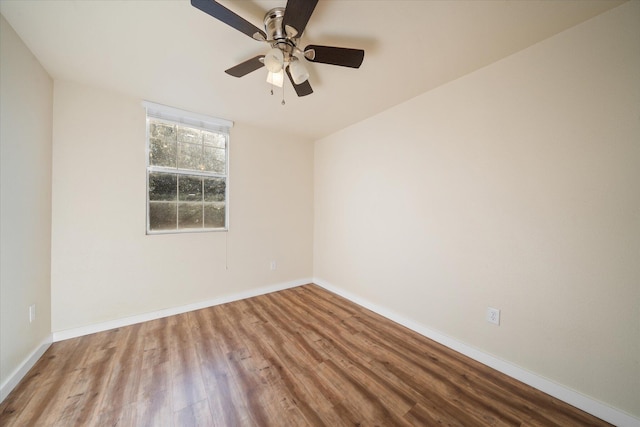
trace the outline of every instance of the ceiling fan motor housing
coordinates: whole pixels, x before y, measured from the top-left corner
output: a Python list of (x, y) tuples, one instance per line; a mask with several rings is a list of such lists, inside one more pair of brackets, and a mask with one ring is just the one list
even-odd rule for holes
[(267, 35), (269, 40), (274, 40), (286, 38), (286, 35), (283, 29), (283, 24), (282, 24), (284, 16), (285, 8), (279, 7), (278, 8), (274, 8), (267, 12), (264, 19), (264, 24)]
[(272, 47), (281, 49), (285, 55), (285, 58), (289, 59), (293, 54), (295, 50), (297, 39), (289, 38), (286, 33), (283, 27), (283, 20), (285, 13), (285, 8), (280, 7), (272, 9), (266, 13), (264, 20), (265, 31), (269, 41), (272, 41)]

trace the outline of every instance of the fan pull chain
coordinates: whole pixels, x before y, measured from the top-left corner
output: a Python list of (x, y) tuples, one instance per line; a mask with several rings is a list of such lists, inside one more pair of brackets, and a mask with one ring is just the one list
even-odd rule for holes
[(285, 102), (285, 86), (283, 83), (282, 90), (282, 100), (281, 105), (283, 105), (283, 107), (286, 103)]

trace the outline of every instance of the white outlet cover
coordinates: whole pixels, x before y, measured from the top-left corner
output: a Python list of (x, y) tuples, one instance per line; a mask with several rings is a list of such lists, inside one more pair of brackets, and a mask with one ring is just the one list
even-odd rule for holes
[(489, 307), (487, 309), (486, 318), (487, 322), (498, 325), (500, 324), (500, 310), (495, 308)]

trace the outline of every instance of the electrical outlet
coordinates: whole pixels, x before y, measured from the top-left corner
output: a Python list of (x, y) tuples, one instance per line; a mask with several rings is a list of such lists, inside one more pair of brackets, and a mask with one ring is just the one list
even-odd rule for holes
[(271, 261), (270, 264), (270, 270), (272, 270), (272, 271), (277, 269), (277, 266), (276, 261)]
[(486, 320), (490, 323), (492, 323), (498, 325), (500, 324), (500, 310), (495, 308), (489, 307), (488, 306), (486, 316)]
[(29, 323), (31, 323), (35, 320), (36, 316), (36, 306), (37, 305), (33, 304), (29, 306)]

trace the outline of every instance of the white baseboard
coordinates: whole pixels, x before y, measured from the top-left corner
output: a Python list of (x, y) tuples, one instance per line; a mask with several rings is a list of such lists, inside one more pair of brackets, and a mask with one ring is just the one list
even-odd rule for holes
[(156, 311), (85, 326), (53, 332), (53, 341), (56, 342), (104, 331), (166, 317), (222, 304), (278, 291), (310, 283), (312, 282), (312, 278), (307, 278), (279, 284), (267, 286), (209, 300), (177, 307), (168, 308)]
[(370, 302), (352, 293), (331, 284), (319, 278), (314, 278), (313, 283), (387, 318), (460, 353), (554, 397), (597, 417), (619, 427), (640, 427), (640, 420), (626, 413), (534, 373), (465, 344), (438, 331), (428, 328), (401, 315), (376, 304)]
[(1, 403), (25, 376), (50, 346), (52, 343), (52, 335), (48, 335), (32, 353), (10, 374), (8, 378), (0, 387), (0, 401)]

